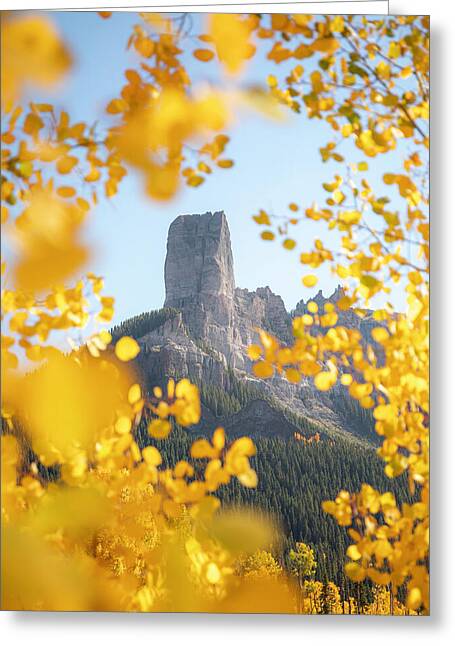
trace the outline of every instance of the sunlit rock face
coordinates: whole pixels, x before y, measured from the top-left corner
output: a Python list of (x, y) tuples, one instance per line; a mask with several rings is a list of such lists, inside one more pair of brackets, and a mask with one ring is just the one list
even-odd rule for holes
[[(307, 302), (300, 301), (293, 312), (287, 313), (283, 300), (268, 287), (259, 287), (254, 292), (235, 286), (233, 257), (228, 222), (224, 212), (178, 216), (169, 227), (164, 273), (165, 285), (165, 306), (179, 311), (175, 316), (156, 329), (139, 339), (142, 349), (140, 357), (141, 369), (151, 377), (188, 377), (197, 383), (204, 383), (228, 391), (234, 378), (259, 388), (260, 398), (222, 423), (227, 427), (243, 425), (256, 430), (263, 427), (265, 433), (290, 435), (301, 429), (294, 427), (279, 411), (264, 402), (276, 402), (282, 408), (332, 429), (351, 432), (336, 402), (337, 385), (331, 394), (318, 392), (314, 387), (311, 379), (303, 378), (299, 384), (292, 384), (279, 374), (268, 380), (259, 380), (253, 376), (247, 352), (248, 346), (258, 341), (257, 328), (265, 329), (284, 343), (292, 343), (292, 318), (306, 313)], [(372, 322), (371, 316), (360, 318), (354, 311), (340, 312), (340, 324), (358, 329), (368, 338)], [(344, 293), (340, 287), (327, 299), (320, 291), (312, 300), (316, 300), (321, 312), (327, 302), (335, 304)], [(315, 327), (314, 334), (323, 332)]]
[(230, 366), (237, 368), (247, 368), (246, 348), (255, 338), (254, 328), (259, 326), (268, 329), (285, 341), (291, 341), (291, 319), (280, 296), (273, 294), (269, 287), (260, 288), (253, 292), (235, 287), (233, 259), (228, 223), (224, 211), (199, 215), (183, 215), (174, 220), (169, 229), (165, 267), (165, 282), (166, 294), (164, 306), (179, 309), (182, 313), (184, 323), (194, 338), (205, 342), (225, 356)]
[(169, 229), (167, 245), (167, 254), (165, 264), (165, 285), (166, 291), (165, 306), (179, 308), (183, 308), (189, 304), (203, 303), (212, 297), (230, 300), (234, 298), (235, 285), (234, 280), (233, 260), (229, 229), (224, 211), (199, 215), (182, 215), (174, 220)]

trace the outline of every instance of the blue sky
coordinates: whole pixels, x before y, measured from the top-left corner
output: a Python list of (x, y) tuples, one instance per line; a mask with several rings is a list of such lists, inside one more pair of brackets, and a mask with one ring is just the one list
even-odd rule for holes
[[(168, 203), (155, 203), (145, 196), (139, 178), (132, 170), (121, 185), (119, 195), (110, 201), (102, 199), (90, 219), (88, 235), (97, 253), (90, 269), (105, 277), (105, 293), (116, 297), (116, 322), (144, 311), (161, 307), (164, 299), (164, 282), (163, 275), (167, 233), (170, 223), (180, 214), (224, 210), (228, 218), (233, 249), (236, 285), (252, 289), (266, 285), (282, 296), (289, 310), (302, 298), (309, 298), (313, 291), (301, 286), (301, 276), (308, 272), (299, 262), (299, 248), (309, 248), (314, 237), (324, 237), (317, 224), (306, 222), (298, 226), (299, 247), (290, 253), (277, 244), (260, 240), (260, 228), (250, 219), (261, 207), (275, 214), (286, 213), (290, 201), (308, 206), (314, 201), (323, 204), (327, 195), (321, 188), (322, 182), (331, 180), (338, 167), (321, 162), (318, 148), (330, 139), (330, 129), (322, 122), (307, 119), (304, 115), (292, 115), (284, 122), (275, 122), (257, 114), (248, 114), (228, 132), (232, 139), (225, 155), (236, 160), (234, 169), (216, 171), (197, 189), (184, 187), (177, 197)], [(125, 47), (132, 26), (140, 21), (136, 13), (116, 12), (105, 22), (94, 12), (54, 12), (49, 14), (56, 23), (74, 58), (74, 66), (67, 80), (52, 97), (57, 105), (69, 111), (72, 120), (104, 121), (104, 105), (118, 93), (124, 82), (124, 70), (137, 64), (138, 58)], [(283, 74), (284, 69), (260, 57), (248, 69), (239, 82), (263, 84), (268, 73)], [(184, 58), (195, 81), (224, 81), (217, 66), (199, 63), (189, 54)], [(328, 296), (339, 281), (327, 272), (318, 270), (319, 287)], [(385, 170), (381, 158), (370, 161), (369, 181), (378, 180)], [(359, 161), (362, 157), (351, 147), (353, 155), (350, 161)], [(194, 41), (189, 41), (188, 47), (194, 50)]]

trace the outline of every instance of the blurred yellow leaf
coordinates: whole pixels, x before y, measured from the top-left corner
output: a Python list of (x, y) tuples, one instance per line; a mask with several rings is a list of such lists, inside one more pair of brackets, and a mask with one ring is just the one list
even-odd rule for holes
[(228, 72), (235, 74), (240, 71), (244, 64), (246, 59), (250, 57), (252, 52), (252, 46), (250, 42), (250, 31), (246, 22), (239, 14), (210, 14), (209, 23), (209, 31), (211, 39), (215, 47), (219, 59), (225, 66)]
[(115, 349), (115, 354), (120, 360), (125, 362), (130, 361), (136, 357), (140, 353), (140, 348), (136, 340), (128, 336), (124, 336), (116, 342)]

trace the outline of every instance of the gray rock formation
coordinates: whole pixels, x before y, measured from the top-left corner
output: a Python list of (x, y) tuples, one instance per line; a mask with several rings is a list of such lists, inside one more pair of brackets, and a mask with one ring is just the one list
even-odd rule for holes
[[(337, 325), (359, 330), (362, 335), (364, 342), (372, 345), (378, 350), (380, 349), (371, 336), (372, 329), (383, 324), (373, 319), (373, 310), (363, 310), (362, 317), (352, 309), (344, 310), (340, 310), (336, 305), (345, 293), (341, 285), (338, 285), (334, 292), (328, 298), (324, 297), (321, 290), (313, 297), (306, 301), (304, 300), (299, 301), (292, 313), (292, 316), (301, 316), (308, 312), (307, 306), (310, 301), (317, 302), (320, 312), (324, 312), (324, 304), (329, 303), (334, 304), (338, 317)], [(321, 330), (314, 327), (313, 332), (318, 334)]]
[(226, 359), (229, 366), (245, 370), (250, 365), (246, 356), (246, 349), (256, 338), (254, 328), (259, 326), (268, 329), (284, 341), (291, 341), (291, 319), (280, 296), (273, 294), (269, 287), (260, 288), (253, 292), (235, 288), (233, 261), (228, 223), (224, 212), (179, 216), (171, 225), (169, 230), (165, 266), (165, 282), (166, 294), (164, 306), (176, 308), (182, 312), (183, 322), (192, 337), (198, 341), (207, 342), (213, 350), (220, 352)]
[[(251, 372), (251, 363), (247, 356), (247, 346), (257, 341), (256, 328), (260, 327), (269, 331), (285, 343), (292, 342), (292, 317), (306, 312), (306, 302), (300, 301), (291, 315), (287, 312), (282, 298), (271, 291), (269, 287), (261, 287), (253, 291), (235, 287), (233, 258), (228, 223), (223, 211), (198, 215), (183, 215), (174, 220), (169, 229), (164, 275), (166, 292), (164, 307), (177, 309), (179, 313), (159, 327), (138, 339), (143, 351), (140, 356), (141, 368), (146, 375), (182, 377), (186, 376), (199, 383), (209, 384), (229, 392), (234, 378), (263, 392), (264, 400), (256, 399), (230, 419), (222, 420), (226, 428), (245, 426), (257, 432), (262, 427), (265, 433), (290, 435), (302, 429), (286, 420), (282, 411), (283, 406), (289, 411), (336, 433), (342, 430), (350, 432), (343, 417), (337, 410), (332, 397), (315, 390), (311, 380), (303, 379), (299, 385), (292, 384), (279, 375), (265, 381), (255, 378)], [(346, 326), (362, 329), (363, 324), (353, 311), (340, 313)], [(342, 294), (339, 287), (327, 300), (320, 291), (314, 298), (322, 308), (326, 301), (336, 302)], [(205, 421), (212, 422), (208, 411)], [(278, 402), (276, 408), (269, 404), (274, 401)]]
[(200, 303), (212, 298), (233, 301), (235, 286), (232, 254), (229, 229), (224, 211), (199, 215), (182, 215), (174, 220), (169, 229), (167, 245), (167, 254), (165, 264), (165, 286), (166, 290), (165, 307), (183, 308), (189, 304)]

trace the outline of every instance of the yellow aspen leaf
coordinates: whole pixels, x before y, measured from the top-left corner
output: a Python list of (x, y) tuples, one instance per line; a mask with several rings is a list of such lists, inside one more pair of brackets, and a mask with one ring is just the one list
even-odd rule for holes
[(69, 186), (62, 186), (57, 189), (57, 194), (61, 197), (66, 198), (70, 198), (75, 196), (76, 192), (74, 188)]
[(83, 198), (78, 197), (76, 201), (76, 202), (80, 209), (81, 209), (84, 211), (88, 211), (90, 210), (90, 206), (88, 202)]
[(364, 569), (358, 563), (352, 562), (346, 564), (345, 567), (346, 574), (350, 577), (349, 578), (355, 582), (360, 582), (365, 579), (366, 573)]
[(37, 115), (33, 113), (29, 113), (26, 117), (24, 121), (23, 130), (24, 132), (33, 136), (37, 135), (40, 129), (44, 128), (44, 123), (42, 119)]
[(191, 457), (198, 459), (209, 458), (216, 458), (218, 455), (218, 451), (212, 446), (208, 440), (204, 439), (194, 441), (192, 445), (190, 451)]
[(301, 380), (301, 375), (299, 371), (297, 369), (293, 368), (288, 368), (285, 372), (286, 377), (290, 382), (295, 383), (299, 383)]
[(357, 546), (353, 544), (348, 547), (346, 553), (349, 558), (354, 561), (360, 560), (362, 556)]
[(422, 594), (420, 588), (416, 587), (412, 587), (409, 591), (407, 597), (406, 603), (408, 608), (412, 610), (418, 610), (422, 604)]
[(192, 477), (194, 473), (194, 468), (185, 460), (181, 460), (174, 466), (174, 474), (176, 478)]
[(30, 82), (42, 88), (47, 89), (62, 78), (71, 65), (71, 57), (66, 47), (61, 40), (51, 20), (43, 16), (26, 15), (9, 19), (6, 15), (2, 21), (2, 66), (1, 85), (2, 105), (9, 109), (12, 103), (19, 98), (25, 85)]
[(340, 204), (344, 201), (346, 196), (345, 195), (343, 192), (338, 189), (333, 193), (333, 195), (332, 197), (335, 204)]
[(91, 170), (87, 174), (84, 178), (86, 182), (95, 182), (99, 179), (101, 175), (100, 171), (96, 166), (92, 166)]
[(140, 351), (140, 347), (135, 339), (128, 336), (124, 336), (116, 342), (115, 349), (115, 353), (118, 359), (125, 362), (129, 361), (133, 359), (138, 355)]
[(210, 584), (215, 585), (221, 581), (222, 575), (219, 568), (217, 564), (211, 561), (207, 566), (206, 572), (206, 576), (207, 580)]
[(136, 50), (139, 54), (145, 58), (150, 58), (154, 52), (155, 46), (154, 41), (147, 37), (140, 37), (136, 39), (134, 45)]
[(12, 144), (16, 140), (15, 136), (11, 133), (9, 132), (7, 132), (2, 134), (1, 139), (5, 144)]
[(223, 160), (219, 160), (216, 162), (218, 167), (225, 169), (233, 167), (234, 163), (233, 160), (227, 159), (221, 159)]
[(297, 212), (299, 208), (297, 204), (295, 203), (290, 203), (288, 207), (291, 211), (296, 212)]
[(290, 250), (294, 249), (296, 245), (296, 241), (288, 238), (283, 241), (283, 246), (285, 249)]
[(106, 109), (107, 113), (112, 114), (117, 114), (125, 112), (129, 107), (127, 102), (123, 99), (116, 98), (116, 99), (111, 100)]
[(238, 14), (211, 14), (209, 22), (209, 34), (214, 45), (219, 59), (224, 65), (229, 72), (234, 74), (240, 71), (245, 61), (251, 54), (250, 31), (246, 21)]
[(387, 341), (389, 337), (389, 333), (388, 332), (385, 328), (381, 327), (375, 327), (371, 332), (372, 337), (376, 342), (381, 344), (386, 342)]
[(190, 176), (187, 180), (187, 185), (194, 187), (196, 187), (202, 184), (205, 180), (206, 179), (202, 176), (194, 174)]
[(352, 383), (353, 379), (352, 375), (347, 373), (341, 376), (340, 381), (342, 385), (348, 386)]
[(385, 184), (390, 185), (396, 182), (397, 177), (395, 174), (387, 173), (383, 175), (383, 180)]
[(353, 304), (353, 300), (348, 296), (342, 296), (337, 302), (337, 307), (342, 311), (347, 311)]
[(327, 372), (319, 372), (314, 378), (314, 383), (316, 388), (321, 391), (326, 391), (333, 387), (336, 382), (337, 378), (335, 372)]
[(257, 224), (262, 225), (269, 225), (271, 224), (270, 219), (268, 215), (265, 211), (261, 210), (258, 215), (253, 216), (253, 219)]
[(159, 466), (162, 462), (162, 457), (159, 451), (156, 447), (152, 446), (147, 446), (142, 450), (142, 454), (144, 459), (147, 464), (155, 467)]
[(32, 291), (38, 291), (56, 284), (70, 276), (87, 261), (89, 254), (88, 249), (79, 242), (83, 215), (75, 205), (63, 202), (48, 190), (37, 191), (33, 193), (27, 207), (15, 221), (16, 233), (22, 247), (22, 252), (18, 261), (14, 267), (14, 278), (18, 285), (25, 289)]
[(60, 174), (68, 174), (74, 167), (78, 162), (78, 158), (73, 156), (66, 156), (59, 159), (56, 166), (57, 170)]
[(249, 469), (237, 475), (239, 482), (244, 486), (250, 488), (255, 488), (258, 482), (258, 478), (255, 469)]
[(391, 42), (389, 45), (388, 56), (393, 59), (397, 58), (401, 56), (401, 47), (399, 43), (397, 42)]
[(369, 409), (374, 407), (375, 403), (374, 399), (372, 397), (368, 396), (363, 396), (365, 397), (360, 398), (359, 403), (362, 408)]
[(341, 15), (337, 15), (331, 20), (330, 25), (330, 30), (334, 33), (340, 33), (344, 31), (345, 24), (344, 23), (344, 19)]
[(264, 231), (261, 233), (261, 237), (263, 240), (267, 240), (270, 241), (275, 239), (275, 234), (271, 231)]
[(51, 104), (43, 103), (36, 103), (38, 104), (34, 104), (35, 108), (40, 112), (43, 112), (48, 113), (53, 112), (54, 109), (52, 105)]
[(424, 280), (421, 273), (417, 271), (412, 271), (408, 273), (408, 277), (409, 281), (415, 285), (421, 285), (424, 281)]
[(120, 434), (125, 434), (130, 432), (132, 425), (131, 419), (125, 416), (121, 416), (123, 417), (118, 418), (115, 424), (115, 430)]
[(302, 278), (302, 282), (304, 286), (309, 288), (313, 287), (317, 284), (318, 280), (317, 276), (313, 275), (309, 274), (311, 275), (307, 275)]
[(396, 412), (393, 406), (389, 404), (382, 404), (377, 406), (373, 412), (373, 414), (376, 420), (390, 422), (388, 423), (393, 423), (396, 418)]
[(131, 405), (133, 405), (139, 401), (140, 401), (142, 395), (141, 390), (141, 388), (139, 384), (133, 384), (130, 388), (128, 392), (128, 400)]
[(250, 437), (244, 436), (234, 441), (234, 442), (230, 448), (230, 452), (241, 454), (250, 457), (254, 456), (256, 453), (255, 445)]
[(274, 370), (273, 365), (266, 361), (261, 361), (253, 365), (253, 372), (257, 377), (262, 378), (268, 378), (273, 376)]
[(258, 360), (262, 355), (262, 347), (256, 344), (253, 344), (248, 347), (247, 353), (250, 359), (254, 361)]
[(340, 212), (338, 217), (341, 222), (349, 226), (360, 223), (361, 217), (361, 213), (357, 211), (344, 211)]
[(166, 166), (156, 166), (152, 169), (147, 178), (147, 191), (150, 196), (158, 200), (167, 200), (175, 194), (179, 184), (179, 171), (177, 166), (173, 165), (168, 165)]
[(337, 39), (332, 37), (326, 38), (320, 38), (313, 42), (311, 46), (313, 50), (319, 52), (323, 53), (332, 54), (340, 47), (340, 43)]
[(168, 420), (154, 419), (149, 423), (148, 428), (148, 432), (150, 436), (156, 439), (165, 439), (169, 434), (171, 430), (171, 425)]
[(212, 441), (214, 448), (219, 451), (222, 451), (225, 445), (225, 433), (223, 428), (221, 427), (217, 427), (219, 428), (216, 428), (213, 434)]
[(318, 312), (318, 307), (317, 303), (313, 301), (309, 301), (307, 304), (307, 308), (310, 313), (313, 314), (317, 314)]
[(212, 173), (212, 169), (206, 163), (201, 161), (201, 162), (198, 163), (198, 170), (199, 170), (208, 174)]
[(118, 190), (118, 185), (117, 181), (110, 178), (106, 183), (105, 186), (105, 194), (107, 198), (109, 198), (116, 194)]
[(174, 398), (175, 394), (175, 383), (174, 379), (170, 378), (168, 381), (167, 388), (167, 396), (169, 400), (172, 400)]
[(353, 381), (349, 387), (349, 394), (354, 398), (359, 400), (371, 394), (373, 390), (373, 385), (369, 382), (362, 384)]
[(330, 327), (335, 326), (338, 321), (338, 316), (336, 312), (329, 312), (321, 316), (320, 321), (321, 326), (326, 327)]
[(193, 52), (194, 57), (200, 61), (204, 62), (208, 62), (212, 60), (214, 58), (214, 54), (211, 50), (205, 49), (198, 49)]
[(153, 392), (154, 396), (158, 399), (161, 399), (163, 395), (162, 389), (160, 387), (156, 386), (153, 388)]

